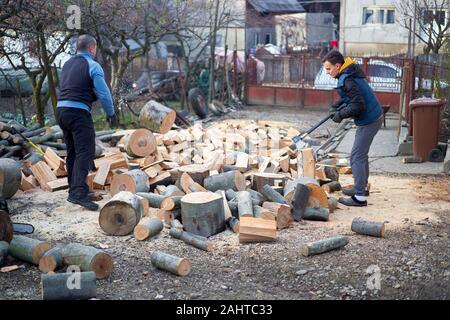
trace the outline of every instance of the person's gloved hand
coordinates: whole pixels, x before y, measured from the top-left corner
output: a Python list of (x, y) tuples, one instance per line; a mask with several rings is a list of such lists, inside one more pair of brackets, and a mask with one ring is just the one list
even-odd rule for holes
[(332, 118), (333, 121), (337, 123), (338, 123), (342, 122), (343, 118), (340, 115), (339, 111), (336, 110), (333, 115)]
[(117, 127), (118, 124), (116, 115), (115, 114), (111, 116), (106, 117), (109, 124), (110, 128), (114, 128)]

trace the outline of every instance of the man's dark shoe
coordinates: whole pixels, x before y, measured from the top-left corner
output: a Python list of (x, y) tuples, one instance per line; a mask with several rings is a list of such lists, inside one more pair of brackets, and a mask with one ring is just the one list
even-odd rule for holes
[[(343, 188), (342, 190), (343, 194), (351, 197), (357, 194), (356, 193), (356, 192), (354, 188)], [(370, 194), (371, 193), (367, 190), (366, 189), (364, 196), (369, 196)]]
[(99, 207), (98, 204), (95, 203), (90, 200), (88, 199), (90, 198), (80, 199), (72, 198), (69, 196), (66, 200), (72, 203), (77, 204), (89, 210), (96, 211), (100, 208)]
[(349, 198), (341, 197), (339, 198), (338, 202), (344, 205), (349, 206), (353, 206), (360, 207), (367, 206), (367, 201), (360, 201), (355, 198), (355, 196), (353, 196)]

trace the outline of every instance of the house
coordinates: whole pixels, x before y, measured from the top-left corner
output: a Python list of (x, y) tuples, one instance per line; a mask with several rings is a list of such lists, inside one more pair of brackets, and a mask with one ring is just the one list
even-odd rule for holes
[[(340, 38), (339, 47), (340, 51), (347, 55), (358, 55), (362, 56), (377, 55), (393, 55), (404, 54), (408, 52), (408, 41), (410, 34), (409, 30), (403, 26), (401, 22), (403, 17), (399, 9), (401, 0), (341, 0)], [(415, 52), (419, 52), (423, 45), (417, 37), (412, 36), (411, 42), (416, 44)], [(448, 20), (448, 9), (446, 12), (442, 10), (443, 22), (446, 15)]]

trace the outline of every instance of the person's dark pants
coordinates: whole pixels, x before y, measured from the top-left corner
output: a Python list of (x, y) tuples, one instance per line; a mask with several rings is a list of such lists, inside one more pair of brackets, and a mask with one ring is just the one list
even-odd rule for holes
[(370, 147), (376, 134), (382, 126), (382, 116), (371, 124), (363, 126), (358, 126), (356, 132), (353, 146), (350, 157), (350, 163), (354, 180), (354, 184), (355, 194), (359, 196), (364, 196), (368, 182), (369, 174), (369, 159), (368, 155)]
[(86, 183), (86, 179), (92, 164), (95, 157), (95, 131), (91, 114), (87, 111), (79, 108), (63, 107), (57, 107), (57, 121), (63, 132), (65, 142), (67, 146), (67, 153), (66, 164), (68, 175), (69, 193), (69, 197), (75, 199), (85, 199), (89, 192), (89, 188)]

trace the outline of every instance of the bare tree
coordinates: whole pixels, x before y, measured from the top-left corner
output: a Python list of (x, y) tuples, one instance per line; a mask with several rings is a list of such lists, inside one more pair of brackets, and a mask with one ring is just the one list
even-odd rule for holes
[(450, 0), (402, 0), (397, 2), (397, 8), (400, 13), (400, 17), (397, 19), (402, 26), (410, 31), (416, 37), (425, 44), (424, 51), (425, 54), (432, 52), (437, 54), (449, 39), (450, 35)]

